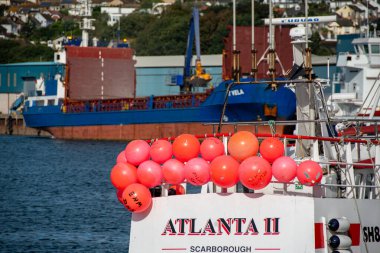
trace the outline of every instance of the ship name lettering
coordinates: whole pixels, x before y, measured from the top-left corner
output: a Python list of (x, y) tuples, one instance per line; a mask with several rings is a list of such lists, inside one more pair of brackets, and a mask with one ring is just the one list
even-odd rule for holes
[(380, 242), (380, 230), (378, 226), (364, 226), (363, 229), (364, 241), (367, 242)]
[(229, 96), (236, 96), (243, 95), (245, 94), (243, 89), (237, 89), (235, 90), (229, 91)]
[[(306, 22), (306, 18), (290, 18), (288, 19), (283, 19), (282, 18), (281, 23), (302, 23)], [(310, 22), (319, 22), (320, 19), (316, 17), (314, 18), (308, 18), (307, 21)]]
[[(259, 235), (260, 233), (256, 224), (255, 220), (252, 218), (249, 219), (245, 218), (226, 218), (208, 219), (204, 222), (201, 222), (202, 226), (199, 225), (200, 222), (195, 218), (178, 218), (174, 219), (169, 219), (165, 226), (161, 235), (167, 235), (171, 236), (176, 235), (203, 236), (226, 235), (246, 236), (253, 235)], [(280, 221), (279, 216), (274, 218), (263, 218), (264, 228), (263, 235), (279, 235), (280, 233), (279, 227)]]

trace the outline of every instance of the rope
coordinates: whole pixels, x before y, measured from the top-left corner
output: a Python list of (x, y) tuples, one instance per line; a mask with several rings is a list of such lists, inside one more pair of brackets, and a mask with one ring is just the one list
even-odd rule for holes
[(276, 133), (276, 128), (275, 124), (276, 124), (274, 120), (270, 120), (268, 121), (268, 125), (269, 125), (272, 137), (274, 137)]
[(367, 150), (368, 156), (370, 159), (371, 164), (373, 169), (375, 181), (377, 179), (379, 186), (380, 184), (380, 178), (375, 175), (378, 174), (376, 170), (376, 165), (374, 161), (371, 157), (371, 151), (370, 153), (371, 148), (373, 145), (368, 139), (367, 142)]
[(222, 112), (220, 118), (219, 125), (218, 123), (218, 128), (217, 132), (220, 133), (221, 131), (222, 124), (225, 113), (226, 108), (228, 100), (229, 94), (230, 89), (231, 89), (234, 84), (234, 82), (230, 82), (227, 87), (226, 89), (224, 101), (223, 106)]
[[(374, 90), (375, 85), (380, 78), (380, 74), (379, 72), (377, 79), (376, 79), (371, 87), (371, 88), (362, 104), (358, 111), (360, 113), (364, 107), (365, 103), (367, 102), (367, 100), (372, 92), (373, 88)], [(371, 105), (372, 101), (377, 93), (380, 87), (380, 86), (378, 87), (377, 87), (376, 91), (372, 97), (370, 101), (369, 105)], [(366, 108), (365, 109), (361, 118), (363, 119), (367, 112), (369, 108), (368, 107)], [(360, 117), (356, 117), (354, 118), (358, 118)], [(374, 106), (376, 106), (375, 104)]]
[[(330, 132), (333, 137), (336, 137), (334, 133), (335, 133), (333, 129), (332, 124), (330, 117), (328, 113), (326, 101), (322, 86), (320, 82), (315, 82), (316, 86), (319, 86), (320, 95), (320, 99), (322, 103), (323, 108), (326, 113), (326, 117), (327, 121), (326, 125), (328, 128)], [(341, 151), (342, 145), (344, 140), (342, 137), (340, 141), (341, 146), (336, 142), (333, 143), (338, 162), (342, 162)], [(334, 169), (337, 176), (337, 181), (341, 183), (341, 178), (342, 168), (340, 164), (338, 164)], [(343, 190), (341, 186), (339, 189), (341, 191), (341, 195)]]

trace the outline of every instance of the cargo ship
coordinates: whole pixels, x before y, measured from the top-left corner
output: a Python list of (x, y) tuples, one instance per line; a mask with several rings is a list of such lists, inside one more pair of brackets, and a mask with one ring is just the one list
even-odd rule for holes
[[(241, 78), (241, 84), (234, 85), (228, 92), (228, 101), (223, 119), (221, 115), (224, 105), (227, 89), (232, 80), (224, 81), (215, 88), (202, 93), (187, 93), (169, 96), (135, 97), (135, 76), (133, 55), (131, 48), (66, 47), (65, 52), (68, 61), (64, 77), (57, 76), (55, 80), (45, 81), (45, 94), (38, 96), (29, 96), (24, 103), (23, 115), (27, 126), (48, 132), (56, 138), (69, 139), (89, 139), (122, 140), (141, 138), (145, 139), (174, 136), (181, 132), (187, 132), (195, 134), (201, 134), (213, 131), (213, 127), (204, 123), (229, 122), (238, 122), (275, 119), (280, 120), (286, 120), (294, 117), (295, 109), (295, 96), (293, 91), (283, 86), (278, 87), (277, 91), (272, 91), (266, 83), (250, 84), (251, 78)], [(224, 130), (233, 132), (232, 128)]]
[[(38, 95), (29, 96), (24, 103), (23, 112), (26, 126), (50, 133), (53, 137), (61, 139), (92, 139), (115, 140), (146, 139), (175, 136), (183, 132), (201, 134), (213, 132), (214, 127), (206, 123), (244, 122), (262, 120), (289, 120), (295, 117), (296, 103), (295, 92), (284, 85), (272, 88), (269, 81), (247, 73), (236, 67), (233, 71), (227, 66), (225, 74), (225, 80), (214, 88), (206, 89), (202, 92), (194, 92), (194, 87), (204, 87), (211, 77), (204, 73), (200, 61), (199, 30), (199, 12), (194, 8), (189, 30), (183, 78), (180, 91), (178, 95), (140, 97), (136, 97), (136, 81), (134, 51), (128, 45), (121, 48), (115, 48), (88, 46), (88, 41), (79, 46), (66, 46), (63, 51), (55, 54), (55, 60), (65, 65), (64, 74), (58, 75), (52, 80), (45, 81), (40, 90), (36, 90)], [(197, 55), (195, 70), (195, 74), (191, 74), (192, 43), (195, 42)], [(91, 30), (91, 22), (88, 18), (83, 24), (83, 38), (88, 40), (88, 30)], [(236, 48), (227, 48), (223, 58), (231, 62), (230, 56), (235, 56)], [(291, 47), (284, 47), (284, 39), (280, 38), (277, 43), (285, 48), (281, 51), (291, 54)], [(256, 39), (264, 50), (268, 43), (265, 37)], [(223, 131), (234, 131), (234, 126), (224, 126)], [(290, 43), (289, 34), (282, 33), (283, 37)], [(259, 129), (265, 132), (271, 131), (267, 126)], [(286, 128), (280, 127), (277, 132), (283, 132)], [(268, 29), (263, 27), (261, 32), (265, 33)], [(240, 39), (246, 36), (243, 32)]]

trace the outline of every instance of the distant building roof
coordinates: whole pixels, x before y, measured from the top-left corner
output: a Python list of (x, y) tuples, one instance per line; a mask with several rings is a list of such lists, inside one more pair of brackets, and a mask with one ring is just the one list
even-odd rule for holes
[(119, 0), (113, 0), (107, 4), (109, 5), (107, 6), (121, 6), (125, 3), (123, 1)]
[(62, 14), (60, 12), (56, 11), (49, 11), (52, 19), (61, 19), (62, 18)]
[[(175, 56), (137, 56), (136, 59), (136, 67), (144, 68), (145, 67), (184, 67), (184, 56), (182, 55), (177, 55)], [(222, 64), (222, 55), (202, 55), (201, 58), (202, 66), (221, 66)], [(192, 65), (194, 66), (195, 61), (196, 57), (193, 57), (193, 61)]]
[(52, 22), (54, 21), (51, 17), (50, 15), (44, 14), (40, 14), (47, 20), (45, 21)]
[(22, 0), (11, 0), (10, 3), (11, 1), (11, 5), (19, 5), (24, 3), (26, 1)]
[(76, 4), (76, 1), (74, 0), (61, 0), (61, 4)]
[(353, 5), (348, 5), (351, 9), (357, 12), (366, 12), (359, 7), (360, 6), (355, 5), (351, 4)]
[(312, 55), (312, 64), (315, 65), (326, 65), (326, 64), (328, 60), (331, 65), (335, 65), (336, 63), (336, 55), (326, 56), (324, 56)]
[(4, 64), (0, 64), (0, 67), (7, 66), (39, 66), (56, 65), (62, 65), (62, 64), (54, 62), (55, 61), (50, 61), (48, 62), (32, 62), (16, 63)]
[(47, 8), (51, 6), (52, 4), (49, 2), (41, 2), (40, 5), (40, 7)]

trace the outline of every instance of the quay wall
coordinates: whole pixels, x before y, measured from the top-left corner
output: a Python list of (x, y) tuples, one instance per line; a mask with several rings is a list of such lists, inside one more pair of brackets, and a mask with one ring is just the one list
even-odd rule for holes
[(52, 135), (44, 131), (39, 131), (35, 129), (31, 128), (25, 126), (24, 121), (22, 115), (17, 115), (15, 116), (13, 115), (12, 133), (9, 132), (8, 126), (7, 122), (8, 116), (7, 114), (0, 114), (0, 135), (12, 135), (33, 136), (44, 136), (48, 137)]

